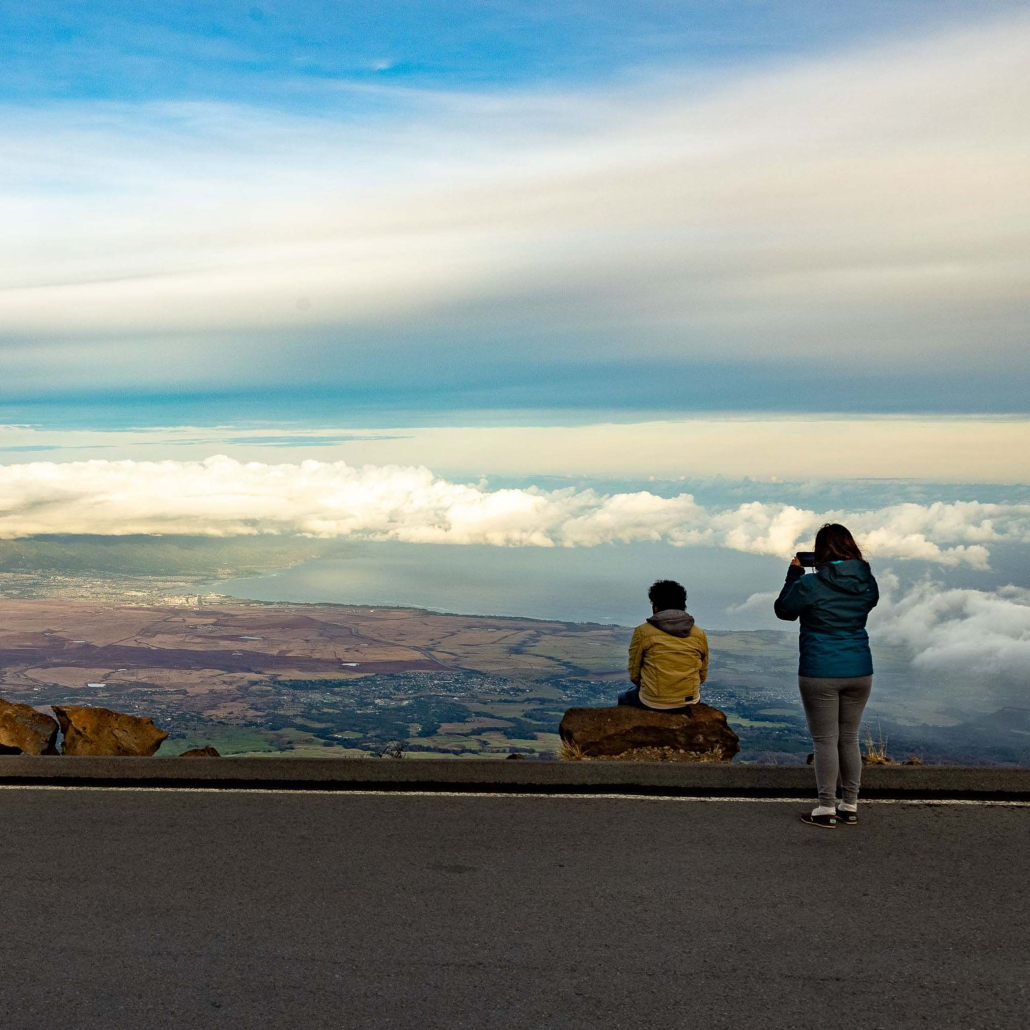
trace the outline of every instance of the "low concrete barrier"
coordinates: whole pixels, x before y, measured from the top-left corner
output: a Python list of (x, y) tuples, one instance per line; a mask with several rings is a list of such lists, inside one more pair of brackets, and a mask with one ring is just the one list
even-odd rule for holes
[[(549, 793), (591, 793), (714, 797), (812, 797), (815, 779), (810, 768), (732, 764), (528, 761), (422, 759), (244, 758), (106, 758), (55, 756), (0, 756), (0, 785), (18, 785), (265, 789), (376, 790)], [(921, 799), (1030, 800), (1030, 768), (867, 767), (863, 774), (863, 796), (870, 798)]]

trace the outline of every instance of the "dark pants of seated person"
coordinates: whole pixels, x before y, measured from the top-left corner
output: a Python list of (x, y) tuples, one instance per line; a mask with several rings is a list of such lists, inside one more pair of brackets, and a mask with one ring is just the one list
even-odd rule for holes
[(650, 711), (659, 711), (671, 714), (687, 712), (693, 709), (694, 705), (686, 705), (678, 708), (662, 709), (651, 708), (640, 700), (640, 687), (634, 687), (618, 695), (617, 704), (621, 706), (630, 706), (639, 708)]

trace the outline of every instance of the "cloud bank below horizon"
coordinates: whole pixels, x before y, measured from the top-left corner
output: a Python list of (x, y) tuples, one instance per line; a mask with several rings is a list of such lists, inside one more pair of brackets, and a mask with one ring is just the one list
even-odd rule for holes
[(689, 492), (667, 498), (645, 491), (606, 494), (592, 489), (490, 488), (484, 483), (454, 483), (421, 466), (363, 465), (308, 460), (295, 464), (246, 463), (221, 455), (201, 461), (132, 461), (31, 462), (0, 467), (0, 540), (44, 534), (153, 535), (176, 534), (220, 537), (263, 534), (295, 534), (315, 537), (436, 544), (549, 547), (582, 547), (659, 540), (678, 547), (713, 546), (753, 554), (785, 557), (811, 541), (817, 528), (828, 520), (848, 523), (870, 557), (914, 559), (945, 565), (988, 569), (991, 543), (1030, 543), (1030, 504), (969, 501), (897, 504), (867, 511), (815, 511), (787, 504), (752, 501), (729, 507), (703, 506)]

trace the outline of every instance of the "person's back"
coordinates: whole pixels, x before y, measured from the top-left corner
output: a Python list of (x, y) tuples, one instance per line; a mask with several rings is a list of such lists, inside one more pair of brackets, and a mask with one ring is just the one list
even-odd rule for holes
[(709, 655), (708, 642), (705, 634), (685, 610), (686, 592), (681, 585), (672, 581), (658, 581), (650, 588), (653, 616), (635, 629), (629, 649), (629, 677), (635, 688), (620, 696), (619, 703), (659, 710), (677, 710), (696, 703), (700, 696), (700, 685), (706, 680)]
[(873, 669), (866, 624), (868, 614), (878, 601), (877, 585), (869, 566), (863, 559), (836, 560), (819, 566), (815, 575), (803, 575), (804, 570), (797, 566), (791, 567), (787, 585), (774, 605), (777, 617), (790, 621), (800, 619), (799, 655), (799, 676), (824, 678), (859, 677), (873, 675)]

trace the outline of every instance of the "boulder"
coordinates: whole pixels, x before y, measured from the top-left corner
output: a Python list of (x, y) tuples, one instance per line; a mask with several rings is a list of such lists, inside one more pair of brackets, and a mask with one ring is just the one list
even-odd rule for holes
[(178, 757), (221, 757), (220, 752), (212, 746), (208, 745), (200, 748), (190, 749), (183, 753)]
[(69, 756), (152, 756), (169, 734), (157, 727), (150, 718), (138, 717), (98, 707), (54, 705), (53, 709), (59, 721), (64, 737), (62, 753)]
[(58, 753), (55, 746), (58, 728), (57, 721), (27, 704), (9, 702), (0, 698), (0, 754), (56, 755)]
[(739, 752), (739, 738), (728, 726), (725, 712), (699, 702), (684, 713), (670, 713), (623, 706), (600, 708), (573, 708), (566, 711), (559, 728), (560, 736), (564, 742), (587, 758), (610, 758), (641, 749), (663, 749), (709, 756), (709, 761), (729, 761)]

